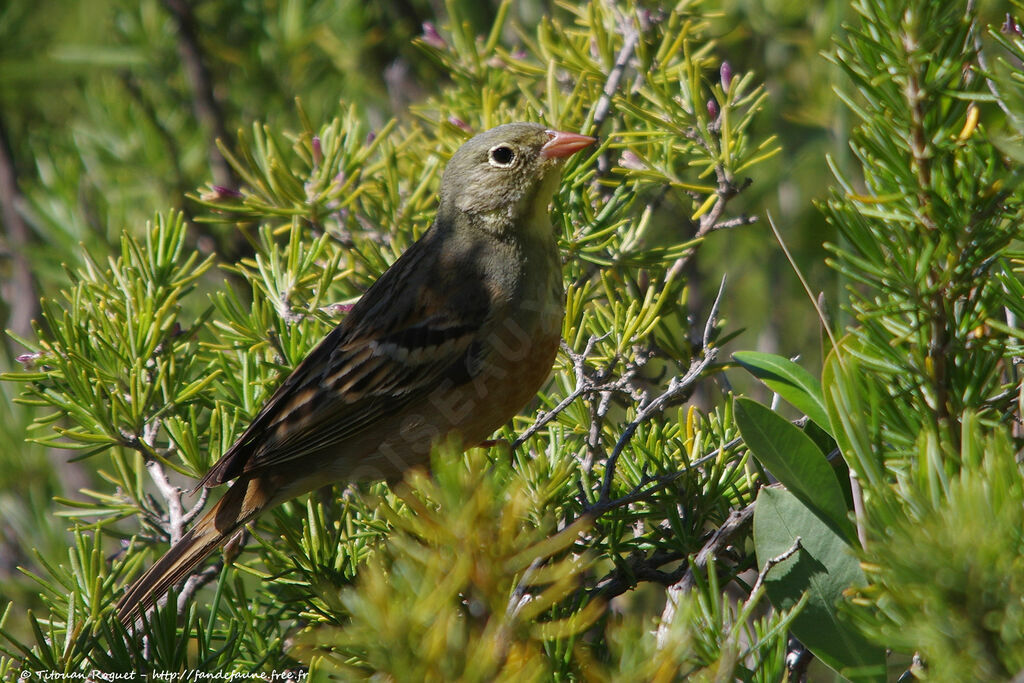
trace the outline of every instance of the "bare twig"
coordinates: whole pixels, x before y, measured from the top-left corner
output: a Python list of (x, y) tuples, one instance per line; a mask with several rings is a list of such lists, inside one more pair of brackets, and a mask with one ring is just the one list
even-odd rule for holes
[(162, 464), (157, 460), (153, 459), (146, 462), (146, 467), (151, 479), (166, 503), (167, 515), (167, 522), (165, 528), (169, 536), (172, 545), (180, 539), (184, 531), (184, 516), (181, 501), (182, 489), (171, 484), (165, 473)]
[(754, 510), (754, 502), (741, 509), (732, 511), (728, 519), (715, 531), (695, 557), (693, 561), (681, 578), (667, 589), (665, 606), (663, 610), (657, 634), (658, 647), (662, 647), (666, 644), (670, 627), (681, 595), (692, 590), (695, 580), (694, 569), (704, 570), (712, 557), (716, 556), (728, 543), (736, 532), (751, 521)]
[(531, 562), (516, 585), (510, 597), (506, 610), (506, 615), (507, 621), (512, 622), (522, 609), (530, 600), (528, 593), (534, 575), (543, 563), (542, 558), (538, 557)]
[[(618, 90), (626, 67), (634, 52), (639, 41), (639, 31), (631, 22), (624, 18), (620, 18), (619, 23), (620, 31), (623, 37), (623, 44), (607, 77), (600, 97), (594, 107), (593, 114), (593, 128), (595, 132), (599, 131), (610, 110), (612, 99)], [(608, 168), (601, 168), (599, 161), (599, 172), (605, 173)]]
[(864, 505), (863, 491), (856, 473), (852, 467), (849, 471), (849, 479), (851, 486), (851, 493), (853, 501), (854, 515), (856, 525), (858, 540), (862, 548), (866, 549), (868, 541), (867, 534), (866, 517), (866, 513)]
[(738, 611), (736, 620), (729, 629), (729, 633), (721, 647), (721, 651), (734, 653), (739, 652), (742, 629), (736, 627), (740, 624), (747, 623), (764, 592), (764, 582), (768, 574), (775, 566), (793, 556), (801, 548), (801, 540), (798, 535), (787, 550), (767, 560), (764, 567), (759, 571), (757, 578), (746, 600)]
[[(748, 187), (752, 182), (749, 178), (737, 185), (720, 164), (715, 169), (717, 182), (716, 199), (711, 208), (699, 218), (697, 230), (692, 239), (698, 240), (717, 230), (749, 224), (757, 222), (757, 218), (752, 216), (743, 216), (737, 219), (721, 222), (720, 221), (730, 200)], [(697, 252), (698, 248), (694, 247), (678, 258), (669, 268), (666, 274), (666, 278), (675, 278), (682, 272), (691, 261)], [(699, 136), (694, 139), (701, 140)]]
[(723, 274), (719, 288), (706, 321), (702, 341), (702, 348), (705, 352), (711, 344), (714, 327), (717, 322), (718, 314), (727, 279), (727, 275)]
[(180, 591), (177, 596), (176, 607), (176, 613), (180, 615), (184, 613), (191, 602), (194, 595), (204, 586), (215, 580), (221, 572), (224, 564), (223, 559), (219, 559), (213, 564), (208, 566), (201, 571), (190, 574), (188, 578), (182, 586)]
[(663, 410), (666, 405), (686, 392), (696, 381), (717, 356), (717, 348), (705, 348), (700, 358), (693, 359), (686, 373), (681, 377), (677, 376), (672, 378), (664, 392), (651, 400), (643, 399), (639, 407), (637, 416), (627, 425), (613, 449), (606, 464), (598, 505), (609, 502), (612, 483), (618, 459), (638, 428), (655, 414)]
[(598, 598), (607, 601), (632, 589), (642, 582), (654, 583), (666, 586), (676, 583), (688, 569), (685, 562), (671, 571), (663, 571), (659, 568), (671, 562), (677, 562), (685, 558), (681, 552), (655, 552), (651, 557), (637, 556), (633, 558), (623, 567), (617, 567), (597, 582), (596, 586), (586, 591), (591, 599)]
[(599, 337), (591, 336), (588, 340), (583, 351), (577, 355), (563, 340), (562, 345), (562, 351), (568, 355), (573, 364), (576, 383), (573, 391), (559, 402), (552, 410), (539, 413), (534, 423), (515, 439), (511, 446), (513, 450), (530, 438), (553, 420), (578, 398), (589, 390), (593, 390), (594, 385), (588, 381), (588, 372), (586, 366), (586, 361), (596, 344), (607, 337), (608, 333)]
[(197, 119), (212, 132), (208, 147), (208, 156), (215, 184), (231, 188), (237, 187), (239, 183), (233, 171), (220, 152), (215, 141), (219, 139), (230, 146), (232, 138), (227, 128), (222, 110), (215, 97), (214, 84), (199, 39), (200, 31), (190, 2), (186, 0), (163, 0), (163, 4), (174, 18), (177, 25), (179, 53), (193, 91), (193, 105)]
[(764, 582), (769, 571), (777, 565), (790, 558), (800, 550), (802, 541), (801, 537), (797, 536), (790, 547), (782, 553), (768, 559), (765, 563), (765, 565), (758, 574), (757, 578), (748, 598), (747, 604), (753, 604), (757, 599), (763, 587)]
[(38, 315), (39, 309), (36, 285), (26, 253), (30, 237), (30, 232), (19, 211), (18, 205), (23, 199), (18, 184), (13, 152), (9, 145), (8, 136), (4, 122), (0, 119), (0, 221), (4, 228), (3, 255), (10, 261), (9, 276), (2, 286), (3, 296), (10, 310), (5, 326), (17, 334), (26, 338), (32, 335), (31, 321)]
[(210, 489), (209, 489), (204, 486), (200, 488), (198, 501), (182, 516), (182, 523), (186, 525), (196, 518), (203, 510), (208, 498)]

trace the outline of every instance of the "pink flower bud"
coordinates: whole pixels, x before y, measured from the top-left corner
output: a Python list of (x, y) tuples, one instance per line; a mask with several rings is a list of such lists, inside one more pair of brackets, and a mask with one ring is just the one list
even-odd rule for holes
[(241, 199), (243, 196), (241, 192), (232, 189), (217, 185), (210, 185), (207, 190), (201, 193), (200, 198), (205, 201), (221, 201), (229, 199)]
[(1008, 13), (1005, 16), (1004, 22), (1001, 27), (1001, 32), (1004, 34), (1014, 34), (1020, 36), (1023, 34), (1020, 26), (1012, 15)]
[(323, 160), (323, 154), (321, 141), (318, 135), (312, 138), (312, 151), (314, 168), (318, 168)]
[(720, 80), (724, 92), (728, 93), (732, 78), (732, 72), (730, 63), (727, 61), (723, 61), (720, 67)]
[(22, 354), (16, 357), (16, 361), (22, 364), (22, 365), (26, 370), (34, 368), (38, 360), (41, 358), (42, 354), (37, 352)]
[(339, 315), (348, 313), (353, 308), (354, 304), (348, 303), (334, 303), (323, 307), (322, 310), (329, 315)]
[(422, 26), (423, 32), (420, 39), (425, 43), (437, 49), (442, 50), (447, 48), (447, 43), (440, 35), (433, 23), (429, 22), (423, 22)]
[(473, 132), (472, 127), (463, 120), (455, 116), (449, 116), (447, 120), (449, 123), (463, 131), (470, 134)]

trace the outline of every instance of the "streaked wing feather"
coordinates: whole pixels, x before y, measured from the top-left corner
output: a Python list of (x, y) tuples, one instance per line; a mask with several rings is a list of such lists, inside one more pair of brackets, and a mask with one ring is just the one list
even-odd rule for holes
[(407, 360), (385, 355), (378, 355), (360, 365), (374, 365), (368, 369), (353, 368), (361, 374), (352, 378), (344, 376), (329, 385), (320, 387), (318, 394), (310, 399), (315, 405), (312, 411), (285, 432), (266, 439), (253, 454), (245, 471), (281, 464), (330, 447), (354, 436), (382, 418), (398, 412), (412, 401), (432, 390), (454, 365), (461, 362), (472, 341), (472, 335), (464, 335), (426, 363), (410, 364)]
[(377, 420), (399, 411), (411, 401), (435, 387), (443, 376), (463, 360), (484, 320), (482, 315), (472, 324), (452, 320), (442, 312), (428, 319), (384, 335), (351, 338), (354, 330), (339, 326), (290, 374), (242, 435), (200, 482), (199, 486), (213, 486), (230, 480), (242, 473), (279, 465), (352, 437)]

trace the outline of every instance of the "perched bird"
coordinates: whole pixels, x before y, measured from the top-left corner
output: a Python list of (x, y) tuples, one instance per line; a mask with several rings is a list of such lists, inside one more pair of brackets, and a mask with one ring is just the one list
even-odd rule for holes
[(214, 507), (129, 588), (116, 609), (126, 626), (247, 523), (266, 510), (326, 484), (369, 479), (397, 480), (410, 467), (428, 463), (431, 445), (455, 431), (468, 448), (479, 443), (518, 412), (533, 397), (550, 372), (560, 338), (564, 302), (559, 253), (548, 210), (565, 158), (595, 142), (593, 137), (547, 129), (534, 123), (509, 123), (484, 132), (464, 143), (451, 158), (442, 176), (439, 208), (433, 224), (365, 293), (336, 328), (292, 371), (235, 443), (200, 481), (196, 489), (234, 482)]

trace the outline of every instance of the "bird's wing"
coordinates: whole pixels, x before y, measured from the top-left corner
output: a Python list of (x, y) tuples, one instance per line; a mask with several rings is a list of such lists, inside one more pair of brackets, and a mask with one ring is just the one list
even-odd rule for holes
[[(207, 473), (196, 488), (221, 484), (242, 474), (292, 461), (346, 440), (437, 387), (446, 378), (465, 382), (471, 375), (471, 364), (479, 336), (490, 314), (489, 304), (482, 296), (456, 307), (442, 305), (443, 294), (429, 285), (419, 288), (422, 300), (415, 302), (397, 300), (401, 295), (410, 296), (406, 288), (395, 286), (405, 268), (392, 267), (364, 296), (341, 325), (334, 329), (289, 375), (238, 440)], [(411, 258), (404, 266), (416, 267), (416, 254), (408, 254)]]

